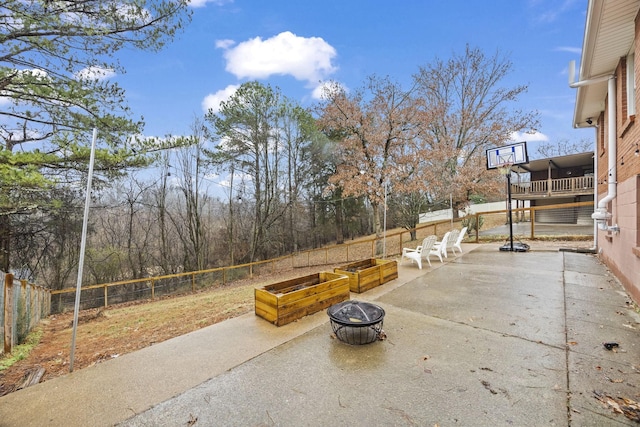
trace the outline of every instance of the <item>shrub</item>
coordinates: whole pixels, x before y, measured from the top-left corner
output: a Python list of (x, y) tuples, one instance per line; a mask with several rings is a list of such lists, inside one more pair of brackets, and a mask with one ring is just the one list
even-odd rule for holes
[[(484, 221), (484, 217), (480, 215), (478, 216), (469, 216), (463, 219), (462, 221), (462, 225), (468, 227), (467, 229), (467, 233), (472, 234), (476, 229), (476, 227), (478, 231), (482, 228)], [(477, 225), (476, 222), (476, 217), (477, 219)]]

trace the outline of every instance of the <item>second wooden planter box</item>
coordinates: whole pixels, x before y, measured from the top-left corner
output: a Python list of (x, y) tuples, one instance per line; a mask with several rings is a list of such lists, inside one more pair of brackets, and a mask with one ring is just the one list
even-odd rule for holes
[(369, 259), (351, 263), (334, 269), (335, 273), (346, 275), (349, 279), (350, 291), (357, 293), (361, 293), (387, 282), (398, 277), (397, 263), (395, 260)]
[(350, 299), (349, 278), (345, 275), (328, 272), (322, 272), (276, 283), (255, 289), (255, 314), (279, 326), (289, 323), (305, 316), (327, 308), (332, 305)]

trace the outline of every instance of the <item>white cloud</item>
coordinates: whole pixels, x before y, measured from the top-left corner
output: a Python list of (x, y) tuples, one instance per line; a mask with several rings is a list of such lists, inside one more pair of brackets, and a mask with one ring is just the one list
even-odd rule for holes
[(235, 45), (226, 40), (218, 43), (225, 51), (224, 56), (227, 62), (226, 70), (240, 79), (244, 78), (253, 79), (264, 79), (274, 75), (290, 75), (299, 80), (308, 82), (314, 85), (327, 76), (333, 73), (338, 69), (331, 63), (337, 54), (335, 49), (321, 38), (317, 37), (300, 37), (287, 31), (265, 40), (259, 37), (248, 40)]
[(562, 46), (558, 46), (560, 47), (555, 48), (556, 51), (573, 53), (574, 54), (580, 55), (582, 51), (582, 49), (578, 47)]
[(225, 4), (227, 3), (231, 3), (234, 1), (232, 0), (190, 0), (189, 5), (194, 8), (204, 7), (205, 6), (209, 3), (220, 6)]
[(229, 99), (236, 91), (240, 87), (237, 85), (230, 85), (225, 88), (216, 92), (217, 93), (210, 94), (205, 97), (202, 102), (202, 107), (205, 112), (211, 110), (215, 113), (219, 112), (221, 102)]
[(35, 77), (39, 79), (43, 79), (47, 77), (48, 75), (46, 71), (38, 69), (30, 69), (26, 70), (20, 70), (17, 72), (25, 74), (30, 74)]
[(322, 83), (320, 84), (314, 88), (311, 95), (313, 99), (319, 100), (323, 99), (323, 95), (325, 92), (326, 83)]
[(115, 71), (112, 69), (103, 68), (99, 67), (91, 66), (80, 71), (75, 74), (75, 78), (79, 80), (105, 80), (110, 78), (116, 75)]
[(511, 141), (517, 142), (524, 141), (530, 142), (539, 141), (548, 141), (548, 136), (542, 133), (536, 131), (532, 133), (514, 132), (511, 135)]
[(224, 39), (222, 40), (218, 40), (215, 42), (215, 46), (216, 48), (220, 48), (226, 50), (235, 44), (235, 41), (228, 39)]
[(346, 90), (344, 91), (348, 92), (348, 88), (342, 84), (338, 82), (332, 81), (323, 81), (314, 88), (311, 95), (313, 99), (320, 100), (325, 99), (327, 91), (331, 91), (339, 89)]
[(575, 8), (576, 0), (569, 0), (557, 1), (557, 0), (548, 5), (547, 2), (541, 2), (535, 1), (530, 4), (544, 11), (536, 15), (537, 21), (547, 24), (555, 22), (563, 15), (567, 13), (571, 13), (573, 8)]

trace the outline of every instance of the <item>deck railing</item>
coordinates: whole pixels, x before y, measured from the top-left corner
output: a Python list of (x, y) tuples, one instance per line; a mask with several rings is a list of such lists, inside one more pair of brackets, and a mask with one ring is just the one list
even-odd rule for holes
[(578, 194), (582, 194), (594, 190), (594, 183), (593, 176), (576, 177), (542, 180), (517, 183), (512, 183), (511, 188), (512, 195), (516, 196), (529, 195), (545, 195), (550, 196), (554, 195)]

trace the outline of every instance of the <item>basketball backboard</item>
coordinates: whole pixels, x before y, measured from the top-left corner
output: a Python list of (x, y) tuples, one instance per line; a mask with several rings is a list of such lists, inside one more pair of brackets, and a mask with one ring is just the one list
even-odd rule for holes
[(508, 165), (514, 165), (528, 163), (529, 160), (525, 141), (513, 144), (492, 148), (486, 150), (487, 164), (487, 169), (496, 169)]

